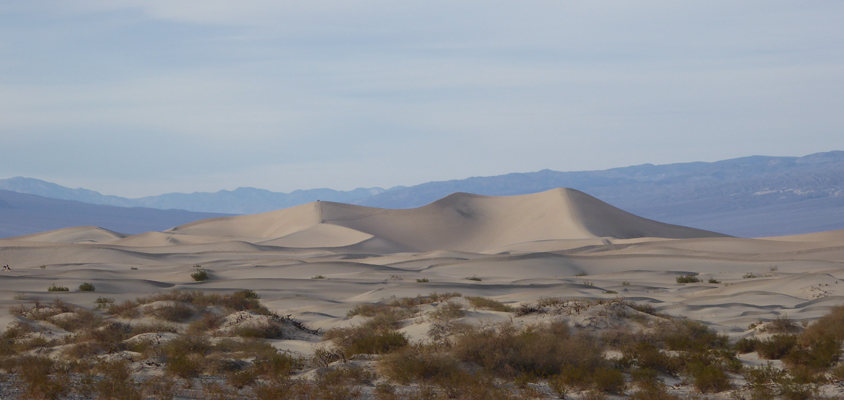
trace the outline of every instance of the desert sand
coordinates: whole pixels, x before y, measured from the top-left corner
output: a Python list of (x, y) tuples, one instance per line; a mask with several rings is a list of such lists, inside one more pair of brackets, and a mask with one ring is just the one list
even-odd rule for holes
[[(506, 197), (490, 197), (457, 193), (421, 208), (405, 210), (378, 209), (327, 202), (317, 202), (272, 212), (199, 221), (164, 231), (129, 236), (95, 227), (78, 227), (0, 240), (0, 265), (10, 265), (11, 271), (0, 271), (0, 325), (5, 326), (17, 318), (5, 312), (25, 299), (57, 299), (91, 309), (97, 296), (106, 296), (121, 301), (174, 289), (226, 293), (244, 289), (255, 290), (270, 309), (304, 322), (311, 328), (325, 330), (359, 323), (361, 317), (346, 318), (347, 312), (359, 304), (439, 292), (458, 292), (466, 296), (485, 296), (513, 306), (547, 297), (579, 299), (617, 298), (653, 305), (659, 312), (700, 320), (735, 339), (753, 334), (750, 324), (786, 316), (798, 322), (815, 320), (843, 301), (844, 289), (844, 231), (786, 237), (743, 239), (639, 218), (575, 190), (558, 189), (536, 194)], [(275, 346), (308, 356), (321, 344), (316, 340), (278, 340)], [(475, 309), (462, 318), (472, 324), (511, 319), (506, 313)], [(427, 324), (421, 319), (402, 328), (413, 340), (426, 340)], [(96, 292), (47, 293), (51, 283), (75, 289), (84, 282), (95, 284)], [(190, 275), (198, 264), (211, 275), (209, 280), (195, 283)], [(676, 277), (688, 273), (703, 281), (695, 284), (677, 284)]]

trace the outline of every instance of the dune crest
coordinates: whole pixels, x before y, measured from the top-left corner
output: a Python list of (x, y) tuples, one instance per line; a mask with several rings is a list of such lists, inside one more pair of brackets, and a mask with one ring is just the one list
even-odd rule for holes
[(535, 194), (501, 197), (456, 193), (425, 206), (413, 209), (381, 209), (329, 202), (317, 202), (269, 213), (204, 220), (174, 228), (170, 231), (185, 235), (222, 236), (271, 245), (294, 247), (333, 247), (354, 245), (375, 238), (395, 245), (399, 250), (414, 251), (453, 250), (476, 252), (490, 251), (522, 243), (552, 240), (576, 240), (602, 238), (627, 239), (646, 237), (679, 239), (684, 238), (724, 237), (717, 233), (662, 223), (639, 217), (616, 208), (582, 192), (561, 188)]

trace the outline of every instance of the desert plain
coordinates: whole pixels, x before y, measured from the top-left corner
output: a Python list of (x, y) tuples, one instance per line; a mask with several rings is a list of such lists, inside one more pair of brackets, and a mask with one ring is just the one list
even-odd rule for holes
[[(94, 311), (96, 298), (109, 297), (117, 303), (176, 290), (228, 294), (242, 290), (253, 290), (269, 310), (297, 321), (318, 334), (300, 334), (268, 341), (279, 350), (305, 359), (331, 344), (319, 336), (325, 331), (362, 325), (368, 317), (348, 314), (358, 306), (439, 293), (461, 293), (451, 300), (464, 306), (464, 313), (455, 321), (479, 327), (511, 322), (519, 327), (561, 319), (575, 330), (596, 333), (623, 323), (595, 312), (519, 313), (472, 307), (464, 298), (476, 296), (492, 299), (516, 309), (548, 298), (592, 304), (600, 299), (650, 306), (660, 314), (697, 321), (732, 340), (766, 336), (761, 326), (786, 317), (799, 326), (808, 326), (844, 301), (844, 231), (766, 238), (739, 238), (639, 218), (573, 189), (558, 189), (536, 194), (506, 197), (490, 197), (457, 193), (420, 208), (403, 210), (379, 209), (327, 202), (316, 202), (268, 213), (203, 220), (167, 230), (129, 236), (95, 227), (78, 227), (0, 240), (0, 264), (11, 268), (0, 273), (0, 327), (25, 320), (8, 310), (37, 301), (47, 303), (56, 300)], [(439, 305), (434, 302), (402, 321), (399, 330), (412, 342), (429, 342), (434, 319), (427, 315)], [(732, 390), (702, 395), (680, 377), (662, 377), (673, 395), (731, 399), (745, 382), (735, 374)], [(62, 336), (62, 329), (46, 321), (37, 321), (41, 335)], [(753, 352), (738, 357), (745, 366), (759, 366), (768, 363)], [(820, 395), (835, 396), (843, 393), (835, 382), (820, 385)], [(134, 365), (137, 374), (156, 374), (155, 366)], [(539, 380), (535, 385), (548, 398), (559, 398)], [(305, 379), (321, 367), (313, 366), (296, 372)], [(190, 275), (202, 269), (209, 279), (196, 282)], [(69, 287), (68, 292), (48, 292), (50, 285)], [(568, 398), (586, 398), (587, 392), (572, 391)], [(680, 276), (694, 277), (699, 282), (677, 283)], [(83, 283), (93, 284), (95, 291), (76, 290)], [(606, 394), (607, 398), (624, 398), (629, 392)]]

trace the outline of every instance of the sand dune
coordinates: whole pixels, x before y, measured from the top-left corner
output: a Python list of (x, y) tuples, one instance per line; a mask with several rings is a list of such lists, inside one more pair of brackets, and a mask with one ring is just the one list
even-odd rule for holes
[[(9, 264), (13, 270), (0, 272), (0, 308), (7, 309), (21, 301), (15, 299), (60, 299), (91, 309), (97, 295), (122, 300), (173, 289), (227, 292), (242, 289), (254, 289), (271, 308), (322, 328), (355, 324), (345, 314), (357, 304), (438, 292), (458, 292), (466, 296), (487, 296), (514, 305), (544, 297), (585, 298), (623, 298), (651, 305), (666, 313), (700, 319), (735, 338), (751, 334), (748, 324), (785, 315), (797, 320), (812, 321), (844, 301), (844, 231), (776, 238), (742, 239), (652, 221), (626, 213), (585, 194), (566, 188), (532, 195), (495, 198), (458, 193), (414, 210), (388, 210), (325, 202), (312, 203), (270, 213), (203, 220), (164, 231), (128, 236), (94, 227), (80, 227), (0, 240), (0, 265)], [(197, 283), (189, 277), (198, 263), (212, 278)], [(473, 312), (468, 320), (496, 320), (504, 317), (493, 313)], [(676, 277), (687, 273), (702, 279), (701, 283), (678, 284)], [(70, 293), (52, 293), (45, 291), (53, 283), (70, 287)], [(424, 328), (412, 324), (405, 329), (413, 338), (424, 334)], [(74, 290), (85, 281), (97, 286), (95, 293)], [(306, 352), (308, 345), (292, 342), (280, 345)], [(11, 322), (1, 311), (0, 323)]]

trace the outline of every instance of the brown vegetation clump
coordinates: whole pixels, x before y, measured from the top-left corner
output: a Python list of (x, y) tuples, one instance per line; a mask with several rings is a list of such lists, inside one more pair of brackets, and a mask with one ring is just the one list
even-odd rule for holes
[(471, 306), (477, 309), (483, 309), (502, 312), (513, 312), (513, 308), (498, 301), (491, 299), (483, 297), (476, 297), (470, 296), (465, 298), (470, 302)]

